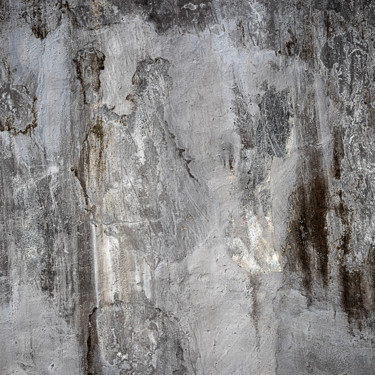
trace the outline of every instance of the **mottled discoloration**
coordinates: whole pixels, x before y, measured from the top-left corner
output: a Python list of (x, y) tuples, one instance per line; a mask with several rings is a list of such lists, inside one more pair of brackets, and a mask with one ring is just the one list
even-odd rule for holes
[(100, 181), (104, 176), (106, 161), (104, 157), (105, 144), (104, 124), (102, 118), (97, 118), (95, 122), (91, 126), (87, 135), (85, 138), (81, 147), (79, 162), (77, 166), (71, 167), (71, 170), (79, 182), (85, 199), (86, 205), (89, 205), (90, 189), (91, 181), (96, 180)]
[(284, 157), (286, 152), (286, 143), (289, 137), (290, 133), (291, 118), (293, 117), (292, 109), (288, 102), (288, 95), (286, 91), (282, 92), (276, 92), (275, 87), (271, 86), (269, 89), (266, 83), (266, 92), (263, 96), (259, 104), (260, 114), (260, 118), (256, 132), (256, 140), (258, 148), (265, 151), (271, 156)]
[[(136, 370), (143, 374), (153, 374), (163, 369), (171, 374), (177, 374), (194, 373), (190, 363), (186, 363), (184, 356), (189, 349), (183, 336), (177, 321), (174, 317), (151, 305), (146, 301), (142, 302), (142, 307), (136, 305), (142, 301), (142, 296), (138, 296), (136, 301), (128, 304), (117, 300), (113, 305), (104, 307), (95, 311), (95, 317), (98, 321), (95, 326), (101, 333), (101, 338), (106, 344), (106, 355), (101, 359), (102, 365), (89, 357), (93, 373), (115, 371), (125, 374)], [(102, 329), (109, 323), (113, 329), (109, 332)], [(98, 349), (98, 344), (89, 347), (92, 351)], [(156, 350), (159, 354), (157, 361), (154, 355)], [(97, 332), (92, 331), (94, 336)]]
[[(345, 46), (344, 44), (345, 38), (341, 35), (335, 36), (331, 42), (326, 42), (323, 47), (321, 51), (320, 58), (323, 63), (328, 69), (332, 69), (336, 64), (338, 69), (343, 65), (345, 58), (345, 52), (344, 50)], [(327, 26), (328, 28), (327, 34), (329, 35), (330, 31), (329, 26)]]
[(211, 24), (216, 21), (212, 0), (197, 1), (197, 0), (188, 1), (190, 0), (178, 0), (174, 2), (173, 6), (168, 2), (163, 0), (161, 1), (151, 1), (151, 9), (148, 18), (148, 20), (154, 23), (158, 32), (164, 32), (173, 27), (176, 26), (183, 29), (191, 29), (197, 31), (202, 31)]
[(330, 206), (329, 185), (323, 164), (323, 158), (320, 137), (320, 119), (315, 105), (316, 99), (315, 93), (308, 88), (301, 88), (300, 94), (304, 96), (300, 102), (304, 103), (296, 109), (296, 121), (299, 125), (300, 134), (297, 140), (302, 151), (299, 164), (297, 185), (289, 200), (289, 218), (286, 255), (287, 259), (286, 269), (288, 278), (305, 292), (309, 305), (316, 299), (325, 298), (325, 290), (328, 286), (330, 271), (329, 257), (330, 251), (328, 235), (329, 231), (327, 220), (327, 215)]
[(165, 79), (168, 80), (168, 76), (167, 73), (170, 65), (169, 61), (160, 57), (154, 59), (148, 58), (137, 63), (137, 67), (131, 81), (135, 88), (135, 92), (139, 97), (147, 93), (146, 91), (150, 86), (153, 82), (157, 84), (159, 80)]
[(12, 289), (10, 276), (11, 266), (11, 257), (9, 253), (15, 240), (10, 237), (14, 223), (11, 217), (5, 213), (8, 211), (14, 210), (13, 191), (11, 183), (11, 179), (13, 178), (16, 171), (16, 165), (15, 158), (7, 155), (5, 146), (2, 141), (0, 144), (0, 150), (2, 163), (0, 169), (0, 185), (1, 197), (0, 201), (1, 215), (1, 232), (0, 253), (1, 264), (0, 269), (0, 287), (1, 295), (0, 300), (2, 305), (7, 304), (11, 301), (11, 293)]
[(98, 336), (96, 319), (97, 313), (97, 309), (98, 308), (94, 307), (88, 318), (88, 331), (87, 338), (86, 370), (87, 375), (93, 375), (97, 373), (98, 363), (99, 350), (98, 345)]
[(235, 124), (238, 129), (239, 134), (241, 138), (241, 143), (245, 149), (250, 149), (254, 148), (255, 142), (255, 136), (253, 126), (253, 119), (247, 107), (249, 105), (240, 90), (238, 86), (235, 86), (233, 90), (235, 97), (233, 103), (233, 109), (236, 117)]
[(163, 0), (141, 0), (131, 1), (109, 0), (107, 1), (95, 1), (91, 3), (78, 3), (71, 10), (79, 24), (89, 29), (96, 29), (116, 24), (121, 22), (121, 16), (139, 15), (147, 22), (154, 25), (156, 31), (160, 34), (165, 33), (172, 29), (177, 28), (183, 31), (191, 31), (198, 32), (213, 24), (217, 21), (213, 4), (211, 0), (198, 1), (194, 0), (175, 0), (171, 1)]
[(374, 110), (374, 4), (370, 1), (315, 0), (311, 1), (240, 0), (32, 1), (17, 0), (1, 2), (0, 25), (3, 44), (0, 54), (0, 188), (0, 315), (0, 373), (9, 374), (207, 374), (372, 374), (375, 360), (372, 350), (375, 322)]
[(1, 106), (0, 113), (0, 133), (5, 131), (14, 136), (21, 134), (24, 135), (30, 134), (33, 129), (37, 126), (37, 98), (31, 96), (28, 90), (25, 86), (15, 86), (8, 82), (4, 82), (0, 89), (0, 102)]
[(104, 70), (104, 65), (105, 57), (102, 52), (99, 51), (94, 48), (90, 48), (79, 51), (77, 57), (74, 61), (76, 65), (77, 73), (77, 77), (81, 84), (83, 92), (84, 100), (86, 104), (92, 103), (97, 100), (96, 98), (99, 93), (100, 88), (101, 84), (100, 77), (101, 70)]
[(348, 317), (348, 320), (352, 327), (363, 329), (369, 326), (373, 328), (374, 322), (374, 312), (375, 312), (373, 300), (374, 290), (373, 276), (374, 272), (374, 261), (373, 263), (374, 253), (371, 245), (369, 248), (367, 258), (361, 267), (351, 265), (349, 260), (351, 253), (351, 248), (353, 243), (351, 223), (353, 215), (349, 210), (344, 200), (341, 190), (338, 195), (339, 197), (339, 202), (335, 208), (336, 215), (340, 218), (343, 226), (343, 231), (339, 243), (340, 257), (339, 274), (341, 298), (341, 304)]
[(62, 1), (51, 2), (48, 6), (37, 0), (29, 0), (31, 1), (21, 2), (20, 8), (22, 9), (21, 14), (22, 18), (29, 24), (32, 32), (35, 37), (43, 41), (51, 31), (53, 31), (60, 25), (61, 19), (61, 14), (60, 10)]

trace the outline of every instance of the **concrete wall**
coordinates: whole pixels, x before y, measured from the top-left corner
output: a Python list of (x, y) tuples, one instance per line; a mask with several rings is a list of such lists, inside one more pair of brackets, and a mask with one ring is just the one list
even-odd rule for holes
[(362, 375), (375, 373), (375, 226), (374, 217), (375, 149), (375, 71), (374, 64), (375, 2), (366, 0), (282, 0), (151, 0), (0, 1), (1, 48), (0, 53), (0, 374), (107, 374), (302, 375)]

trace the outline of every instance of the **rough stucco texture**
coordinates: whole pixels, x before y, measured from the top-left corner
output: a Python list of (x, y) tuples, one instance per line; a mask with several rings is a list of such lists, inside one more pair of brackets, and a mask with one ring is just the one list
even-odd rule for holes
[(117, 0), (73, 1), (1, 0), (0, 5), (1, 36), (0, 65), (0, 374), (80, 374), (253, 375), (270, 374), (362, 375), (375, 373), (375, 60), (375, 2), (367, 0), (246, 0)]

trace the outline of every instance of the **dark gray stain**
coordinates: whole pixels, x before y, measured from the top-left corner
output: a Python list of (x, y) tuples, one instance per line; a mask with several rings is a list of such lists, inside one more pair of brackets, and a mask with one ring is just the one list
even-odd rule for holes
[(231, 169), (236, 169), (239, 176), (239, 180), (243, 191), (242, 200), (244, 207), (251, 203), (255, 207), (257, 200), (255, 196), (256, 187), (264, 181), (265, 175), (264, 163), (267, 163), (269, 156), (265, 153), (263, 149), (258, 149), (256, 139), (256, 131), (255, 127), (257, 119), (250, 112), (250, 106), (254, 104), (243, 94), (238, 85), (235, 85), (233, 89), (234, 98), (231, 104), (231, 108), (235, 115), (234, 125), (237, 132), (240, 137), (241, 146), (237, 163), (235, 163), (235, 158), (233, 145), (229, 143), (222, 144), (220, 152), (224, 167)]
[[(69, 246), (76, 241), (72, 238), (75, 234), (72, 217), (73, 213), (70, 207), (65, 204), (62, 200), (66, 192), (69, 188), (67, 183), (64, 187), (51, 188), (53, 183), (51, 174), (39, 179), (33, 195), (33, 202), (39, 209), (34, 214), (33, 226), (37, 234), (37, 239), (40, 243), (36, 250), (38, 255), (35, 265), (39, 272), (40, 288), (46, 295), (55, 300), (59, 300), (64, 307), (61, 315), (69, 320), (72, 313), (71, 307), (66, 307), (66, 296), (59, 295), (56, 291), (59, 287), (58, 281), (65, 277), (65, 282), (69, 284), (74, 282), (74, 276), (70, 267), (66, 262), (71, 254)], [(21, 211), (29, 209), (26, 201), (17, 208)], [(64, 236), (71, 238), (72, 242), (63, 243), (62, 238)], [(28, 238), (26, 234), (25, 239), (27, 245)]]
[(35, 37), (41, 40), (44, 40), (50, 32), (55, 30), (60, 24), (61, 20), (61, 5), (62, 1), (54, 1), (48, 2), (36, 0), (29, 0), (24, 2), (18, 7), (14, 8), (17, 13), (19, 12), (20, 16), (31, 26), (31, 30)]
[(315, 53), (313, 41), (314, 40), (312, 27), (309, 22), (300, 26), (298, 30), (293, 30), (289, 28), (284, 32), (282, 37), (279, 36), (280, 42), (279, 40), (280, 49), (275, 53), (278, 55), (282, 55), (290, 57), (298, 58), (306, 62), (311, 66), (313, 66), (315, 62), (314, 57)]
[(0, 165), (0, 302), (5, 304), (10, 302), (12, 289), (11, 287), (10, 274), (10, 261), (9, 253), (12, 247), (12, 237), (13, 229), (15, 226), (15, 216), (6, 214), (9, 212), (14, 212), (15, 210), (14, 204), (12, 180), (17, 170), (16, 163), (16, 159), (13, 157), (6, 156), (5, 146), (0, 139), (0, 154), (2, 162)]
[(259, 347), (260, 343), (259, 324), (260, 312), (259, 299), (258, 294), (261, 283), (261, 282), (258, 276), (249, 274), (250, 286), (251, 290), (250, 294), (252, 299), (252, 305), (251, 316), (253, 320), (255, 328), (257, 340), (257, 346)]
[(351, 329), (355, 327), (361, 330), (367, 327), (375, 328), (375, 277), (375, 254), (373, 246), (370, 246), (366, 260), (361, 267), (351, 265), (348, 261), (348, 257), (353, 253), (353, 237), (351, 225), (352, 215), (348, 207), (345, 203), (342, 191), (338, 191), (338, 196), (339, 200), (335, 207), (335, 214), (340, 218), (343, 228), (342, 234), (340, 239), (339, 248), (340, 252), (339, 277), (341, 296), (341, 304), (344, 311), (346, 312)]
[[(340, 93), (342, 102), (342, 94), (352, 96), (352, 100), (357, 95), (363, 95), (368, 88), (370, 80), (370, 74), (367, 70), (371, 56), (369, 53), (369, 44), (359, 36), (358, 33), (345, 32), (339, 35), (331, 37), (324, 45), (320, 52), (320, 59), (326, 68), (330, 70), (331, 75), (337, 77), (338, 81), (336, 84)], [(352, 103), (348, 103), (346, 111), (348, 116), (353, 117), (353, 112)], [(340, 100), (335, 99), (338, 103)]]
[(98, 352), (98, 344), (97, 321), (96, 323), (97, 315), (97, 307), (94, 307), (89, 315), (88, 320), (88, 333), (86, 347), (86, 375), (94, 375), (98, 374), (97, 361), (96, 356), (98, 355), (97, 350)]
[(79, 2), (77, 6), (73, 8), (69, 8), (69, 12), (72, 16), (74, 22), (86, 29), (92, 30), (111, 25), (120, 22), (120, 17), (117, 15), (112, 7), (104, 6), (98, 2), (93, 2), (83, 1)]
[[(309, 7), (305, 6), (303, 1), (289, 2), (281, 2), (270, 0), (259, 0), (264, 6), (266, 10), (265, 21), (265, 26), (263, 31), (262, 44), (275, 51), (275, 55), (281, 55), (294, 58), (298, 58), (306, 62), (313, 67), (314, 63), (314, 30), (311, 17), (311, 11)], [(284, 20), (289, 19), (291, 16), (295, 19), (302, 20), (302, 22), (293, 22), (289, 23)]]
[(289, 223), (289, 233), (288, 238), (291, 249), (288, 253), (288, 267), (290, 271), (298, 273), (302, 279), (303, 286), (306, 291), (309, 303), (312, 303), (312, 284), (314, 277), (320, 276), (324, 286), (327, 286), (328, 280), (328, 259), (329, 255), (328, 236), (326, 217), (327, 211), (327, 188), (325, 180), (321, 175), (317, 175), (309, 183), (299, 186), (291, 197), (289, 202), (291, 209), (292, 217)]
[(277, 92), (274, 86), (270, 86), (263, 96), (259, 104), (260, 114), (260, 119), (256, 131), (256, 142), (258, 149), (263, 150), (271, 156), (284, 157), (286, 153), (286, 144), (290, 134), (290, 120), (293, 116), (293, 110), (290, 104), (288, 104), (288, 92), (285, 90)]
[(366, 108), (367, 126), (370, 128), (375, 130), (375, 89), (372, 87), (368, 87), (365, 92), (364, 99), (364, 104)]
[(320, 58), (324, 65), (329, 69), (333, 68), (334, 64), (338, 64), (338, 66), (342, 66), (345, 60), (344, 41), (345, 41), (344, 36), (340, 35), (335, 37), (331, 43), (327, 41), (324, 45), (322, 49), (320, 54)]
[(236, 117), (235, 121), (235, 125), (238, 130), (241, 140), (242, 145), (246, 149), (251, 149), (255, 147), (255, 136), (253, 128), (253, 122), (252, 117), (248, 110), (248, 105), (247, 101), (237, 85), (235, 85), (234, 89), (233, 87), (234, 98), (231, 109), (233, 109), (234, 113)]
[(341, 178), (341, 162), (343, 159), (345, 154), (344, 151), (344, 145), (341, 132), (336, 128), (335, 127), (333, 134), (333, 147), (332, 168), (332, 172), (334, 177), (338, 180)]
[(283, 4), (280, 2), (276, 2), (272, 0), (260, 0), (259, 2), (263, 4), (266, 8), (265, 21), (264, 19), (265, 25), (264, 31), (265, 35), (264, 40), (265, 44), (271, 48), (271, 49), (276, 51), (280, 49), (280, 42), (279, 29), (277, 23), (277, 13), (283, 11)]
[(305, 96), (296, 111), (296, 119), (299, 129), (299, 135), (296, 142), (301, 142), (300, 148), (303, 155), (297, 170), (298, 179), (296, 188), (289, 198), (288, 248), (286, 252), (287, 262), (285, 270), (292, 283), (296, 283), (297, 287), (305, 291), (308, 303), (313, 303), (314, 299), (325, 298), (324, 290), (328, 287), (329, 275), (329, 246), (327, 222), (327, 214), (329, 210), (330, 198), (328, 187), (328, 181), (324, 171), (322, 150), (319, 143), (319, 120), (316, 110), (316, 99), (314, 93), (305, 88), (299, 95)]
[(312, 0), (312, 6), (316, 9), (322, 11), (331, 11), (336, 13), (341, 16), (347, 21), (351, 20), (355, 14), (356, 8), (360, 5), (366, 2), (366, 0), (358, 1), (354, 2), (337, 0)]
[[(344, 33), (353, 34), (350, 29), (354, 29), (361, 39), (365, 41), (372, 32), (370, 26), (373, 21), (374, 8), (375, 4), (366, 0), (347, 1), (335, 0), (312, 0), (307, 7), (304, 1), (289, 2), (268, 0), (259, 0), (267, 10), (264, 18), (265, 26), (262, 35), (261, 45), (266, 46), (271, 49), (277, 54), (300, 59), (307, 63), (312, 68), (317, 68), (317, 55), (322, 52), (315, 49), (316, 31), (315, 25), (319, 22), (319, 28), (326, 36), (328, 45), (323, 48), (323, 55), (332, 55), (322, 57), (325, 64), (330, 65), (336, 57), (345, 58), (344, 54), (340, 56), (339, 45), (332, 44), (332, 38), (340, 38), (340, 34)], [(286, 19), (291, 20), (299, 20), (296, 22), (285, 22)]]
[(181, 342), (178, 337), (176, 341), (176, 353), (177, 365), (177, 369), (173, 371), (173, 375), (185, 375), (189, 374), (189, 372), (187, 368), (184, 364), (185, 359), (184, 358), (184, 350), (181, 344)]
[[(168, 71), (170, 64), (168, 60), (160, 57), (154, 59), (148, 58), (144, 60), (139, 61), (137, 64), (136, 70), (132, 78), (132, 84), (134, 87), (136, 96), (140, 96), (144, 95), (148, 88), (151, 82), (159, 77), (168, 77)], [(129, 96), (129, 100), (135, 100), (133, 96)]]
[(86, 322), (87, 316), (86, 312), (89, 308), (87, 304), (95, 299), (94, 287), (93, 264), (91, 246), (92, 248), (91, 239), (91, 231), (88, 223), (89, 219), (88, 214), (82, 214), (82, 219), (86, 219), (78, 224), (76, 232), (76, 243), (77, 255), (78, 285), (80, 301), (80, 306), (83, 306), (83, 316), (81, 317), (82, 321)]
[[(111, 7), (107, 7), (95, 2), (91, 3), (88, 2), (80, 4), (72, 10), (80, 25), (90, 29), (94, 29), (116, 23), (121, 22), (121, 15), (139, 14), (147, 21), (153, 24), (158, 33), (164, 33), (173, 28), (176, 27), (184, 31), (202, 31), (208, 26), (216, 22), (216, 17), (212, 2), (212, 0), (138, 0), (132, 1), (128, 0), (110, 0)], [(114, 6), (120, 11), (115, 13)]]
[(10, 83), (4, 83), (0, 89), (0, 132), (7, 132), (13, 136), (20, 135), (30, 135), (32, 131), (38, 126), (37, 110), (36, 106), (37, 100), (36, 96), (32, 97), (28, 90), (25, 86), (14, 86)]
[(375, 5), (372, 0), (369, 0), (369, 4), (368, 5), (369, 7), (368, 16), (366, 20), (370, 26), (375, 27)]
[(349, 70), (350, 74), (349, 83), (349, 95), (356, 95), (361, 92), (367, 87), (368, 77), (366, 73), (365, 74), (368, 62), (368, 53), (365, 51), (360, 49), (356, 49), (351, 52), (350, 57), (350, 61)]
[(288, 56), (294, 56), (296, 52), (297, 44), (297, 39), (291, 29), (288, 29), (289, 39), (286, 43), (285, 48), (286, 46), (286, 52)]
[(38, 38), (42, 40), (46, 37), (49, 31), (49, 30), (45, 15), (43, 13), (43, 9), (40, 5), (36, 5), (32, 10), (31, 19), (31, 29), (34, 35)]
[[(268, 212), (270, 208), (270, 193), (268, 188), (263, 188), (255, 194), (267, 175), (265, 165), (270, 165), (274, 156), (285, 157), (286, 153), (286, 144), (290, 135), (291, 119), (294, 115), (292, 106), (289, 102), (289, 95), (288, 90), (278, 91), (272, 85), (269, 89), (267, 82), (263, 82), (262, 87), (265, 93), (257, 98), (259, 113), (258, 115), (251, 115), (249, 109), (251, 105), (257, 105), (245, 99), (245, 97), (236, 85), (234, 89), (235, 98), (232, 104), (232, 108), (235, 114), (235, 125), (241, 140), (242, 147), (239, 153), (239, 161), (234, 165), (234, 156), (231, 150), (223, 149), (223, 155), (228, 159), (226, 163), (231, 167), (238, 169), (240, 182), (244, 193), (242, 199), (244, 205), (250, 204), (254, 207), (261, 205), (264, 212)], [(226, 149), (226, 144), (222, 146)]]
[[(347, 314), (349, 325), (352, 333), (357, 329), (374, 328), (374, 256), (374, 252), (371, 245), (366, 260), (360, 264), (354, 261), (357, 246), (361, 246), (360, 240), (356, 238), (353, 229), (353, 223), (357, 214), (350, 209), (348, 202), (353, 195), (344, 184), (341, 190), (335, 190), (330, 184), (329, 178), (336, 180), (333, 185), (339, 184), (345, 176), (343, 161), (347, 159), (348, 146), (344, 139), (347, 130), (334, 123), (332, 130), (332, 163), (329, 175), (324, 172), (323, 155), (318, 136), (318, 118), (316, 112), (314, 95), (304, 93), (306, 99), (301, 104), (297, 114), (301, 144), (300, 148), (303, 155), (298, 171), (299, 180), (296, 188), (289, 200), (289, 208), (290, 212), (288, 232), (287, 260), (285, 271), (289, 282), (304, 292), (310, 305), (324, 301), (331, 303)], [(326, 217), (334, 212), (339, 224), (341, 237), (334, 244), (329, 242), (330, 232)], [(331, 280), (336, 277), (340, 297), (338, 301), (327, 296), (332, 287)], [(372, 188), (365, 188), (365, 178), (363, 177), (363, 187), (357, 187), (365, 194), (359, 194), (358, 202), (362, 199), (365, 205), (365, 197)], [(359, 157), (364, 160), (367, 156), (363, 146), (358, 145)], [(357, 80), (354, 76), (347, 79), (346, 92), (350, 92), (350, 80)], [(360, 63), (358, 71), (365, 70), (364, 66)], [(366, 102), (366, 93), (361, 94)], [(336, 259), (331, 262), (331, 257)]]
[(81, 212), (79, 215), (80, 219), (76, 226), (72, 235), (75, 239), (72, 251), (76, 252), (77, 265), (73, 272), (76, 274), (72, 276), (74, 281), (73, 290), (75, 295), (77, 295), (77, 303), (73, 306), (77, 311), (76, 315), (79, 328), (79, 342), (82, 349), (81, 366), (84, 374), (99, 374), (95, 370), (97, 355), (98, 344), (97, 325), (97, 310), (96, 306), (93, 307), (97, 297), (95, 291), (95, 278), (93, 270), (94, 266), (92, 243), (92, 234), (90, 226), (90, 219), (93, 217), (87, 212)]
[(228, 169), (232, 171), (234, 170), (235, 164), (234, 152), (233, 145), (230, 143), (223, 143), (221, 147), (221, 157), (224, 168)]
[[(57, 234), (56, 223), (53, 217), (47, 210), (40, 219), (37, 224), (39, 230), (43, 237), (44, 245), (43, 252), (39, 254), (41, 255), (40, 265), (41, 269), (40, 274), (40, 280), (41, 290), (46, 293), (49, 297), (53, 298), (55, 292), (56, 266), (55, 262), (56, 258), (55, 243), (56, 238), (57, 240)], [(43, 204), (53, 204), (50, 200), (45, 198)], [(43, 199), (41, 196), (40, 199)]]
[(32, 130), (36, 128), (38, 124), (37, 121), (37, 112), (35, 108), (35, 104), (37, 100), (35, 97), (33, 101), (32, 113), (33, 119), (31, 123), (27, 124), (25, 128), (23, 129), (17, 129), (17, 128), (13, 126), (13, 121), (12, 121), (10, 116), (5, 119), (5, 121), (0, 119), (0, 132), (4, 132), (5, 131), (14, 136), (22, 134), (23, 135), (31, 135), (32, 131)]
[(76, 69), (77, 77), (81, 85), (85, 104), (92, 103), (96, 101), (98, 96), (101, 85), (100, 76), (101, 70), (104, 70), (104, 65), (105, 57), (103, 53), (93, 47), (85, 49), (79, 51), (76, 58), (73, 60), (76, 65)]
[(157, 32), (162, 33), (175, 26), (184, 29), (191, 29), (197, 31), (202, 31), (209, 25), (215, 22), (216, 18), (211, 0), (202, 0), (204, 1), (196, 0), (175, 0), (172, 2), (165, 0), (150, 0), (151, 7), (148, 19), (149, 21), (155, 24)]

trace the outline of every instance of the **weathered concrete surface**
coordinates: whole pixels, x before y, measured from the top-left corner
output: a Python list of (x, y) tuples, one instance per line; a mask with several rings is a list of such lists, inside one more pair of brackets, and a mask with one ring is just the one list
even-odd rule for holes
[(374, 208), (375, 156), (375, 72), (374, 63), (375, 5), (374, 1), (314, 0), (305, 1), (165, 0), (30, 1), (0, 1), (1, 38), (0, 139), (1, 165), (0, 240), (0, 374), (223, 374), (354, 374), (373, 374), (375, 370), (375, 237)]

